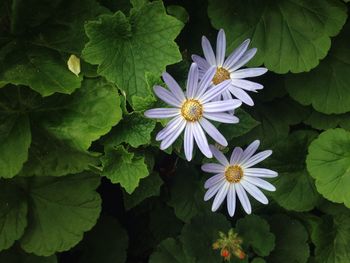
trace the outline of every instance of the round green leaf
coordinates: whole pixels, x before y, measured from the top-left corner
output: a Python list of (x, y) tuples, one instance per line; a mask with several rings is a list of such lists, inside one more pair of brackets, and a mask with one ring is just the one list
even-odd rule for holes
[(260, 66), (263, 62), (267, 68), (278, 73), (285, 73), (289, 71), (296, 73), (310, 70), (318, 65), (320, 59), (325, 57), (330, 47), (331, 43), (330, 37), (337, 35), (341, 29), (347, 18), (345, 5), (339, 1), (335, 0), (326, 0), (322, 1), (314, 0), (281, 0), (277, 1), (245, 0), (240, 0), (234, 1), (226, 0), (218, 2), (214, 0), (209, 1), (208, 13), (212, 23), (215, 28), (224, 28), (229, 41), (228, 49), (231, 50), (249, 37), (252, 41), (251, 46), (259, 49), (252, 63)]
[(316, 260), (315, 262), (330, 263), (341, 263), (350, 262), (349, 246), (350, 238), (350, 217), (345, 215), (339, 215), (333, 218), (329, 216), (324, 217), (322, 221), (312, 234), (312, 239), (315, 244), (316, 248), (315, 250)]
[(58, 52), (47, 48), (33, 45), (26, 45), (16, 44), (15, 46), (0, 63), (0, 83), (10, 83), (18, 85), (24, 85), (29, 86), (34, 90), (38, 92), (43, 96), (48, 96), (57, 92), (59, 93), (70, 94), (75, 90), (80, 87), (82, 78), (75, 75), (69, 70), (65, 61)]
[(294, 75), (289, 75), (286, 80), (286, 88), (289, 94), (297, 101), (304, 105), (311, 105), (318, 111), (327, 114), (337, 113), (335, 114), (345, 113), (350, 111), (350, 43), (349, 39), (350, 35), (350, 23), (344, 27), (343, 32), (335, 39), (330, 52), (326, 59), (320, 63), (320, 65), (309, 73), (306, 73)]
[(88, 79), (83, 82), (82, 87), (70, 96), (57, 96), (47, 101), (47, 107), (42, 109), (45, 113), (41, 122), (42, 127), (59, 139), (69, 141), (71, 145), (78, 149), (87, 150), (93, 141), (110, 131), (111, 128), (121, 120), (122, 116), (122, 112), (120, 106), (120, 100), (117, 89), (112, 85), (98, 79)]
[(28, 226), (23, 236), (20, 241), (21, 246), (26, 252), (35, 254), (41, 256), (49, 256), (56, 252), (60, 252), (68, 250), (77, 244), (83, 238), (83, 234), (94, 226), (99, 216), (101, 208), (101, 200), (98, 194), (95, 190), (99, 183), (99, 178), (95, 176), (82, 174), (62, 177), (35, 177), (29, 179), (29, 195), (30, 199), (29, 206), (29, 215)]
[(308, 243), (308, 234), (305, 228), (299, 221), (291, 219), (284, 215), (273, 215), (269, 221), (272, 231), (276, 237), (276, 244), (275, 249), (269, 256), (266, 261), (270, 263), (296, 263), (294, 262), (302, 263), (306, 263), (308, 260), (310, 252)]
[(10, 249), (2, 252), (0, 254), (0, 262), (9, 263), (57, 263), (57, 259), (55, 255), (54, 255), (47, 257), (42, 257), (31, 254), (26, 253), (21, 249), (15, 246)]
[(24, 162), (27, 161), (28, 155), (28, 149), (30, 145), (31, 141), (31, 134), (29, 120), (27, 116), (23, 115), (15, 115), (17, 114), (7, 115), (0, 115), (0, 177), (9, 178), (13, 177), (20, 171), (22, 167)]
[(147, 71), (159, 75), (164, 71), (167, 65), (172, 64), (181, 60), (181, 56), (177, 46), (174, 40), (176, 38), (183, 26), (182, 22), (175, 18), (166, 14), (162, 1), (155, 1), (133, 8), (130, 13), (130, 17), (126, 17), (120, 10), (113, 15), (102, 15), (98, 21), (91, 21), (86, 24), (85, 29), (90, 41), (88, 42), (83, 51), (83, 56), (90, 64), (99, 64), (98, 73), (115, 83), (120, 88), (124, 90), (129, 101), (133, 95), (144, 96), (148, 96), (145, 74)]
[(299, 212), (312, 210), (320, 199), (320, 196), (316, 189), (314, 179), (309, 174), (306, 169), (306, 165), (305, 161), (307, 153), (308, 146), (313, 139), (317, 136), (317, 133), (310, 131), (304, 131), (300, 130), (291, 134), (284, 140), (278, 141), (274, 147), (274, 154), (267, 161), (272, 169), (278, 171), (279, 176), (273, 179), (272, 181), (277, 190), (270, 194), (279, 205), (288, 210), (299, 211)]
[[(17, 240), (22, 236), (27, 225), (27, 205), (24, 194), (19, 189), (12, 181), (0, 179), (0, 251), (8, 248), (12, 246), (16, 240)], [(5, 261), (0, 261), (1, 262), (7, 262)], [(1, 260), (1, 253), (0, 258)]]
[(163, 262), (170, 263), (196, 263), (197, 261), (193, 258), (188, 256), (185, 252), (183, 248), (181, 243), (179, 241), (172, 238), (168, 238), (168, 239), (163, 240), (159, 245), (156, 251), (152, 254), (150, 258), (149, 263), (165, 263)]
[(255, 215), (251, 215), (237, 221), (236, 228), (238, 233), (240, 237), (242, 237), (244, 245), (251, 246), (256, 254), (260, 256), (268, 256), (274, 248), (275, 244), (275, 236), (270, 231), (270, 227), (267, 221)]
[(350, 193), (348, 187), (350, 183), (350, 133), (342, 129), (332, 129), (324, 132), (315, 140), (311, 144), (309, 148), (309, 153), (306, 160), (307, 168), (310, 173), (310, 175), (316, 179), (316, 186), (318, 191), (326, 198), (334, 202), (343, 203), (348, 207), (350, 207)]
[(304, 123), (309, 125), (316, 129), (323, 130), (325, 130), (333, 128), (341, 127), (345, 129), (350, 130), (350, 113), (338, 114), (332, 114), (328, 115), (315, 111), (313, 111), (310, 115), (304, 122)]

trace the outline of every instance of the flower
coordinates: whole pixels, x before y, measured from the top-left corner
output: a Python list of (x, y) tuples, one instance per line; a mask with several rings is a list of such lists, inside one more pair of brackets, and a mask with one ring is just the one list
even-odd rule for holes
[(260, 144), (260, 140), (256, 140), (247, 147), (244, 151), (239, 147), (235, 147), (231, 156), (230, 161), (227, 160), (223, 153), (213, 146), (210, 147), (213, 154), (220, 164), (214, 163), (209, 163), (202, 165), (202, 170), (209, 173), (217, 174), (206, 181), (204, 186), (207, 191), (204, 197), (205, 201), (209, 200), (215, 195), (216, 195), (212, 205), (212, 211), (215, 212), (220, 206), (226, 197), (227, 195), (227, 208), (231, 217), (234, 215), (236, 206), (236, 193), (246, 213), (251, 214), (251, 205), (246, 191), (258, 201), (264, 204), (268, 204), (268, 200), (259, 188), (269, 191), (275, 191), (276, 189), (273, 185), (258, 177), (267, 178), (272, 178), (278, 176), (277, 172), (263, 168), (251, 168), (256, 164), (262, 161), (271, 155), (272, 151), (268, 150), (255, 154), (256, 151)]
[(258, 90), (263, 89), (263, 85), (244, 79), (245, 78), (260, 76), (267, 72), (267, 69), (262, 67), (239, 69), (252, 59), (258, 50), (254, 48), (247, 50), (250, 40), (246, 40), (225, 59), (226, 45), (226, 39), (224, 30), (222, 29), (218, 32), (216, 48), (216, 58), (211, 45), (208, 39), (204, 35), (202, 38), (202, 46), (205, 59), (197, 55), (192, 55), (193, 61), (197, 63), (199, 68), (200, 77), (212, 66), (216, 66), (216, 73), (213, 78), (213, 84), (217, 85), (223, 81), (227, 80), (231, 80), (231, 83), (228, 89), (222, 93), (222, 98), (227, 99), (232, 98), (232, 95), (240, 100), (244, 103), (250, 106), (254, 105), (253, 101), (246, 91), (251, 91), (255, 92)]
[(169, 118), (173, 118), (156, 136), (156, 141), (162, 141), (160, 147), (163, 150), (169, 147), (179, 136), (184, 130), (184, 149), (186, 158), (189, 162), (192, 158), (194, 139), (202, 153), (208, 158), (212, 158), (212, 153), (209, 147), (204, 131), (217, 142), (222, 145), (227, 146), (227, 142), (224, 137), (209, 120), (218, 121), (224, 123), (238, 123), (239, 119), (231, 114), (228, 114), (227, 111), (235, 109), (241, 105), (241, 101), (233, 99), (229, 99), (218, 102), (210, 102), (213, 98), (228, 88), (229, 81), (225, 81), (208, 90), (212, 79), (215, 74), (215, 67), (210, 67), (199, 83), (198, 73), (198, 67), (196, 63), (192, 63), (188, 76), (186, 91), (186, 95), (182, 90), (178, 84), (168, 73), (164, 73), (162, 76), (169, 89), (168, 90), (160, 86), (155, 86), (154, 91), (157, 96), (165, 102), (174, 108), (158, 108), (145, 111), (145, 117), (158, 119)]

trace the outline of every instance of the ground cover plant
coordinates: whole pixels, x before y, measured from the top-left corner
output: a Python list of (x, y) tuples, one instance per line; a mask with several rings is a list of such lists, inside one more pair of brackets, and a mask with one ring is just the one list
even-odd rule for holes
[(350, 28), (347, 0), (209, 0), (205, 1), (92, 0), (0, 0), (0, 263), (31, 263), (98, 263), (214, 263), (218, 262), (289, 263), (349, 263), (350, 259)]

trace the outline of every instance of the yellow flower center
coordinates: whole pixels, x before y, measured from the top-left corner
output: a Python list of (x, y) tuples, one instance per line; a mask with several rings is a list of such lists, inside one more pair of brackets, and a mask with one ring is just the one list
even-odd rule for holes
[(216, 85), (226, 80), (230, 79), (230, 73), (225, 69), (221, 67), (218, 67), (212, 81), (213, 81), (214, 85)]
[(199, 101), (194, 99), (187, 99), (183, 104), (181, 108), (181, 114), (187, 121), (191, 121), (192, 122), (197, 121), (202, 117), (203, 113), (203, 107)]
[(225, 171), (225, 177), (228, 182), (233, 183), (238, 183), (242, 179), (244, 174), (242, 168), (238, 165), (233, 165), (228, 167), (227, 167)]

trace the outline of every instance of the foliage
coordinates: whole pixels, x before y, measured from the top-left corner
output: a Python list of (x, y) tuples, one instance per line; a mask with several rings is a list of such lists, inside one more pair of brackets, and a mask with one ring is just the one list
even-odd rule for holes
[[(81, 262), (219, 263), (226, 259), (230, 262), (277, 263), (341, 263), (350, 262), (350, 37), (350, 24), (347, 13), (350, 2), (339, 0), (209, 0), (205, 1), (155, 0), (1, 0), (0, 5), (0, 262), (48, 263)], [(204, 201), (206, 175), (199, 168), (208, 160), (196, 149), (191, 163), (184, 158), (182, 135), (167, 151), (161, 151), (155, 137), (166, 122), (144, 118), (144, 110), (165, 106), (154, 96), (153, 85), (164, 85), (160, 75), (166, 70), (185, 88), (192, 52), (201, 55), (201, 36), (206, 35), (212, 43), (220, 28), (226, 31), (228, 53), (249, 37), (257, 53), (247, 67), (264, 66), (270, 71), (256, 80), (265, 87), (252, 95), (254, 107), (244, 106), (234, 112), (240, 120), (239, 125), (213, 123), (229, 142), (228, 146), (219, 148), (225, 153), (231, 152), (236, 145), (242, 147), (259, 138), (262, 149), (273, 149), (273, 154), (261, 166), (278, 172), (279, 176), (270, 180), (277, 190), (267, 194), (270, 204), (263, 206), (252, 200), (253, 214), (247, 216), (237, 202), (235, 217), (230, 218), (224, 206), (215, 213), (211, 212), (211, 204)], [(239, 241), (229, 254), (223, 254), (231, 239)]]

